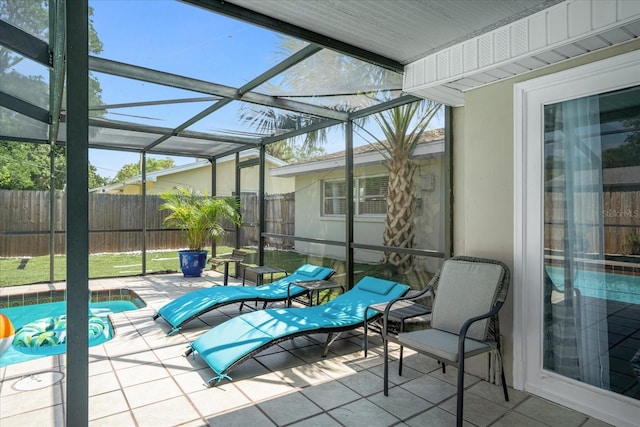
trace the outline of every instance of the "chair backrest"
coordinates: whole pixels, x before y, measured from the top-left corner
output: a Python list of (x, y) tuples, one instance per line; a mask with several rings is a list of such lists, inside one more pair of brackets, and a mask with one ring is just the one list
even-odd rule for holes
[(244, 261), (244, 257), (246, 256), (246, 252), (237, 249), (233, 249), (232, 253), (231, 258), (239, 262)]
[[(437, 285), (432, 311), (431, 327), (458, 334), (464, 322), (470, 318), (487, 313), (491, 310), (498, 301), (504, 301), (508, 290), (510, 275), (508, 267), (502, 262), (483, 258), (465, 257), (459, 256), (445, 261), (442, 266), (435, 281)], [(490, 318), (474, 323), (468, 331), (467, 337), (479, 340), (493, 339), (492, 335), (497, 329), (497, 325), (493, 323), (494, 319)]]

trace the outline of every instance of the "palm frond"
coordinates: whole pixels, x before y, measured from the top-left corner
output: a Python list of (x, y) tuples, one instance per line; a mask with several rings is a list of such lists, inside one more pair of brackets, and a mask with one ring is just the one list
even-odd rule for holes
[(430, 123), (440, 110), (440, 104), (430, 101), (420, 101), (393, 108), (377, 114), (373, 116), (374, 120), (378, 125), (385, 139), (380, 138), (366, 128), (360, 123), (357, 124), (359, 128), (368, 134), (375, 142), (375, 144), (371, 144), (385, 159), (389, 160), (399, 153), (403, 153), (410, 156), (414, 152), (416, 147)]
[(223, 236), (225, 232), (222, 221), (229, 221), (240, 226), (241, 220), (239, 213), (240, 205), (238, 199), (234, 197), (210, 197), (206, 195), (201, 196), (185, 188), (180, 188), (160, 194), (165, 203), (160, 206), (159, 210), (167, 210), (171, 213), (164, 220), (165, 225), (183, 230), (190, 250), (202, 250), (209, 239), (216, 241)]

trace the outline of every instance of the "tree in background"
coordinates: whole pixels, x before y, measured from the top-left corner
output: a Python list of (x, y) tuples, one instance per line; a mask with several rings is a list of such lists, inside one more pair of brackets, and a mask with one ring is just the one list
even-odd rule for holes
[[(136, 163), (131, 163), (123, 165), (114, 178), (113, 182), (123, 182), (127, 179), (142, 174), (141, 162)], [(163, 159), (147, 158), (146, 161), (146, 169), (147, 173), (160, 170), (171, 168), (175, 166), (175, 163), (173, 159), (167, 158)]]
[(621, 167), (640, 166), (640, 129), (640, 119), (636, 118), (632, 118), (621, 121), (623, 128), (629, 131), (625, 138), (624, 143), (616, 147), (604, 150), (602, 154), (602, 168), (608, 168)]
[[(384, 140), (378, 139), (374, 134), (368, 133), (378, 142), (374, 146), (379, 153), (385, 158), (385, 165), (389, 172), (389, 176), (385, 225), (383, 236), (383, 246), (402, 248), (415, 248), (415, 191), (414, 176), (416, 168), (415, 162), (412, 158), (414, 152), (428, 126), (441, 109), (439, 104), (433, 101), (426, 100), (400, 106), (377, 114), (372, 117), (379, 126), (385, 138)], [(413, 268), (413, 259), (412, 255), (395, 252), (386, 252), (384, 256), (384, 262), (394, 265), (400, 273), (407, 273)]]
[[(56, 145), (52, 147), (47, 144), (30, 142), (26, 143), (9, 140), (0, 140), (0, 189), (46, 190), (51, 188), (62, 189), (66, 182), (66, 161), (64, 145)], [(42, 75), (29, 75), (19, 71), (21, 62), (26, 58), (7, 49), (0, 49), (0, 80), (3, 90), (27, 102), (43, 108), (49, 108), (49, 84)], [(0, 0), (0, 19), (43, 40), (49, 40), (49, 18), (48, 1), (28, 1)], [(3, 135), (21, 135), (21, 119), (19, 114), (4, 108), (0, 113), (0, 127)], [(90, 19), (89, 26), (89, 50), (93, 53), (102, 52), (102, 45)], [(90, 83), (90, 103), (101, 103), (101, 90), (98, 80), (91, 78)], [(93, 166), (89, 165), (89, 182), (108, 182), (107, 178), (100, 177)], [(50, 178), (50, 154), (54, 155), (54, 173)], [(93, 9), (89, 8), (89, 15), (93, 16)], [(49, 73), (44, 66), (41, 73)]]
[[(323, 48), (323, 50), (283, 73), (279, 81), (271, 82), (260, 89), (271, 95), (292, 96), (298, 100), (321, 105), (341, 111), (349, 112), (380, 103), (393, 97), (402, 88), (402, 75)], [(365, 128), (366, 118), (359, 120), (357, 125), (375, 140), (370, 144), (384, 156), (389, 175), (386, 218), (383, 239), (383, 246), (403, 248), (415, 248), (414, 214), (415, 210), (415, 194), (413, 176), (416, 168), (412, 156), (421, 137), (433, 119), (441, 109), (440, 104), (426, 100), (394, 108), (373, 116), (386, 139), (381, 141)], [(303, 128), (319, 121), (318, 117), (297, 115), (267, 107), (249, 106), (240, 113), (242, 121), (261, 133), (276, 134)], [(294, 152), (313, 153), (313, 149), (321, 148), (327, 141), (326, 128), (281, 143), (289, 145)], [(384, 254), (383, 262), (393, 264), (400, 273), (408, 273), (413, 267), (413, 256), (390, 252)], [(282, 36), (277, 54), (284, 58), (301, 49), (306, 43)], [(297, 161), (304, 160), (298, 156)]]
[[(402, 75), (327, 49), (324, 49), (284, 72), (274, 80), (260, 86), (259, 91), (273, 96), (288, 97), (311, 104), (320, 105), (340, 111), (349, 112), (387, 100), (391, 91), (399, 91), (402, 86)], [(248, 104), (240, 110), (240, 121), (261, 134), (276, 135), (307, 127), (321, 121), (319, 117), (291, 112), (263, 106)], [(267, 152), (286, 161), (302, 161), (324, 153), (323, 145), (327, 143), (328, 129), (324, 128), (303, 135), (274, 143), (267, 146)], [(307, 45), (307, 42), (281, 35), (275, 53), (277, 61), (283, 60)], [(285, 146), (289, 147), (291, 151), (286, 151)]]
[(270, 155), (289, 163), (295, 163), (304, 161), (314, 157), (320, 156), (325, 154), (325, 150), (324, 147), (315, 145), (305, 146), (299, 146), (294, 143), (293, 145), (287, 141), (279, 141), (274, 143), (273, 143), (266, 146), (266, 152)]

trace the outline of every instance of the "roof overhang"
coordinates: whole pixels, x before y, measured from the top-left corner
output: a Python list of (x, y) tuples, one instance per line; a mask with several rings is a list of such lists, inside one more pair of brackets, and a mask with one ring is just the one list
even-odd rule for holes
[(568, 0), (499, 28), (447, 48), (408, 64), (405, 68), (403, 88), (406, 92), (453, 106), (463, 106), (466, 91), (550, 65), (562, 61), (637, 38), (640, 34), (640, 2), (621, 0), (604, 1), (598, 0)]
[[(318, 0), (296, 8), (296, 0), (227, 0), (227, 13), (252, 18), (261, 25), (295, 30), (299, 36), (334, 49), (341, 49), (345, 45), (371, 54), (369, 60), (374, 61), (377, 55), (404, 64), (403, 91), (451, 106), (464, 106), (464, 92), (604, 48), (623, 43), (640, 36), (640, 1), (621, 0), (471, 0), (418, 2), (411, 0), (366, 0), (336, 2), (332, 0)], [(220, 5), (215, 9), (225, 14), (225, 5)], [(193, 3), (210, 3), (204, 0), (188, 0)], [(343, 44), (330, 44), (336, 39)]]
[[(336, 156), (325, 159), (318, 159), (308, 162), (295, 164), (276, 168), (269, 170), (270, 175), (276, 177), (291, 177), (345, 168), (345, 156)], [(412, 157), (413, 160), (418, 160), (436, 156), (443, 155), (444, 151), (444, 139), (441, 139), (417, 145)], [(353, 163), (355, 167), (361, 167), (376, 164), (381, 164), (385, 159), (383, 155), (374, 149), (360, 154), (354, 154)]]

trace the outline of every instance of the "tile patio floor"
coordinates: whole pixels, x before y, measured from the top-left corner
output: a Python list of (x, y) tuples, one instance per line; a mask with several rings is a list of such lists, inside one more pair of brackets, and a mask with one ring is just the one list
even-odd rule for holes
[[(209, 367), (199, 359), (182, 357), (187, 343), (212, 326), (238, 314), (238, 305), (226, 306), (188, 324), (182, 332), (170, 337), (164, 336), (170, 327), (162, 320), (152, 321), (155, 310), (171, 299), (195, 288), (222, 282), (221, 274), (207, 270), (202, 278), (186, 279), (179, 275), (170, 275), (93, 280), (90, 284), (91, 289), (129, 288), (139, 294), (147, 304), (147, 308), (111, 315), (117, 335), (105, 344), (90, 348), (89, 414), (90, 426), (262, 426), (450, 426), (455, 424), (455, 368), (449, 368), (444, 376), (434, 360), (406, 352), (403, 377), (397, 376), (397, 363), (392, 363), (390, 369), (391, 388), (388, 398), (383, 395), (381, 344), (379, 337), (370, 337), (370, 355), (365, 359), (361, 350), (362, 330), (347, 334), (333, 344), (327, 357), (322, 359), (320, 346), (303, 337), (270, 348), (231, 372), (234, 380), (209, 389), (203, 383), (214, 375)], [(0, 426), (64, 426), (65, 381), (45, 386), (55, 373), (65, 374), (64, 354), (0, 368)], [(465, 425), (473, 426), (602, 426), (606, 424), (582, 414), (509, 388), (510, 402), (504, 402), (501, 387), (467, 375), (465, 399)], [(0, 296), (13, 292), (30, 292), (49, 289), (53, 286), (46, 284), (0, 290)], [(20, 379), (44, 386), (20, 392), (14, 387)]]

